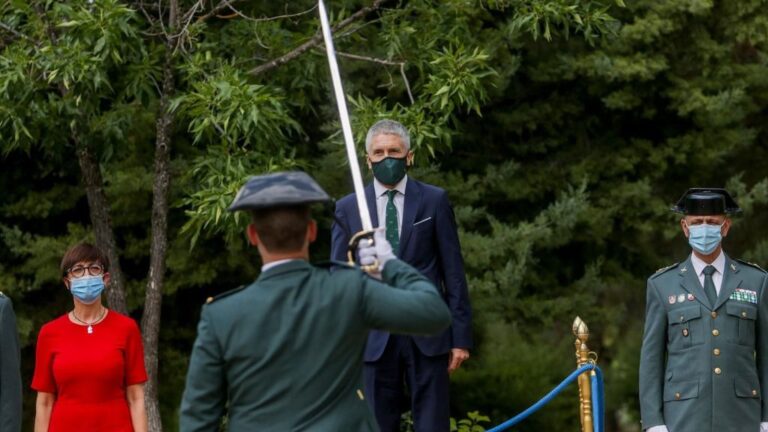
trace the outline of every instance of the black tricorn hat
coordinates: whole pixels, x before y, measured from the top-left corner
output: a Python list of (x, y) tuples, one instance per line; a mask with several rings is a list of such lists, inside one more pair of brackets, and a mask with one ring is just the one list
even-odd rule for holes
[(331, 200), (330, 196), (320, 187), (318, 183), (307, 174), (300, 171), (291, 171), (289, 172), (281, 172), (251, 177), (241, 188), (228, 209), (230, 211), (262, 209), (279, 206), (308, 205), (313, 203), (326, 202)]
[(725, 214), (730, 215), (736, 215), (742, 212), (732, 196), (723, 188), (689, 188), (672, 208), (674, 212), (681, 213), (685, 215), (696, 215), (700, 216)]

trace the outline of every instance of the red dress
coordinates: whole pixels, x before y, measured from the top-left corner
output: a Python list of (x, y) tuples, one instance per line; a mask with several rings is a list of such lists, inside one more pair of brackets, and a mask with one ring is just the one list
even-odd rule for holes
[(126, 396), (126, 386), (145, 382), (147, 378), (144, 363), (141, 335), (134, 320), (110, 310), (103, 321), (93, 326), (93, 332), (89, 334), (86, 326), (76, 325), (65, 315), (44, 325), (39, 334), (36, 349), (36, 360), (32, 388), (39, 392), (53, 393), (55, 397), (48, 432), (76, 431), (81, 432), (133, 432), (132, 422)]

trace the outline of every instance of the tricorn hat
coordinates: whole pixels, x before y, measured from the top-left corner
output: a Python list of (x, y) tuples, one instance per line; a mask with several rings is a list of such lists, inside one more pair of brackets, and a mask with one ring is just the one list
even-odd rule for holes
[(698, 216), (727, 214), (728, 215), (737, 215), (742, 211), (733, 198), (724, 188), (689, 188), (672, 208), (674, 212), (681, 213), (685, 215), (698, 215)]
[(228, 210), (230, 211), (262, 209), (279, 206), (302, 205), (331, 201), (330, 196), (320, 187), (318, 183), (307, 174), (300, 171), (288, 171), (250, 177), (246, 183), (242, 186)]

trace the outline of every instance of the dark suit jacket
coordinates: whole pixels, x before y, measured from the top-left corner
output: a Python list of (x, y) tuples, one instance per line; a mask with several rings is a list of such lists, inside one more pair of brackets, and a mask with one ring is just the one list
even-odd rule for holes
[(22, 399), (22, 389), (20, 373), (20, 358), (18, 336), (14, 311), (10, 299), (0, 293), (0, 432), (17, 432), (21, 430)]
[(376, 328), (419, 334), (434, 334), (446, 328), (450, 322), (449, 311), (430, 282), (411, 267), (397, 259), (386, 263), (382, 276), (386, 284), (371, 278), (354, 268), (335, 270), (315, 267), (304, 261), (289, 262), (267, 270), (251, 286), (218, 297), (203, 308), (189, 367), (181, 408), (180, 431), (185, 432), (216, 431), (223, 414), (228, 412), (228, 431), (378, 431), (373, 414), (364, 399), (362, 354), (369, 329)]
[[(414, 337), (415, 343), (424, 355), (433, 356), (448, 353), (451, 348), (472, 348), (471, 311), (463, 262), (454, 214), (446, 193), (443, 189), (424, 183), (416, 181), (409, 177), (407, 181), (404, 205), (399, 258), (412, 265), (435, 284), (450, 309), (452, 317), (452, 327), (437, 336), (427, 337)], [(355, 198), (352, 193), (336, 203), (335, 220), (332, 231), (332, 247), (331, 256), (333, 260), (345, 261), (348, 243), (351, 236), (362, 230), (358, 209)], [(375, 361), (382, 355), (390, 334), (383, 331), (371, 331), (365, 353), (365, 361)], [(365, 190), (370, 214), (374, 226), (379, 226), (374, 187), (370, 183)]]

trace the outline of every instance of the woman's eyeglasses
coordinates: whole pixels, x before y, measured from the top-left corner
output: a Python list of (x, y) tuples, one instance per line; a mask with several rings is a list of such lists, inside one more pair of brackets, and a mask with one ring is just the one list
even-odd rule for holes
[(66, 273), (72, 277), (78, 278), (85, 276), (86, 272), (91, 276), (101, 276), (104, 272), (104, 266), (97, 264), (90, 264), (92, 265), (84, 266), (79, 265), (71, 268)]

